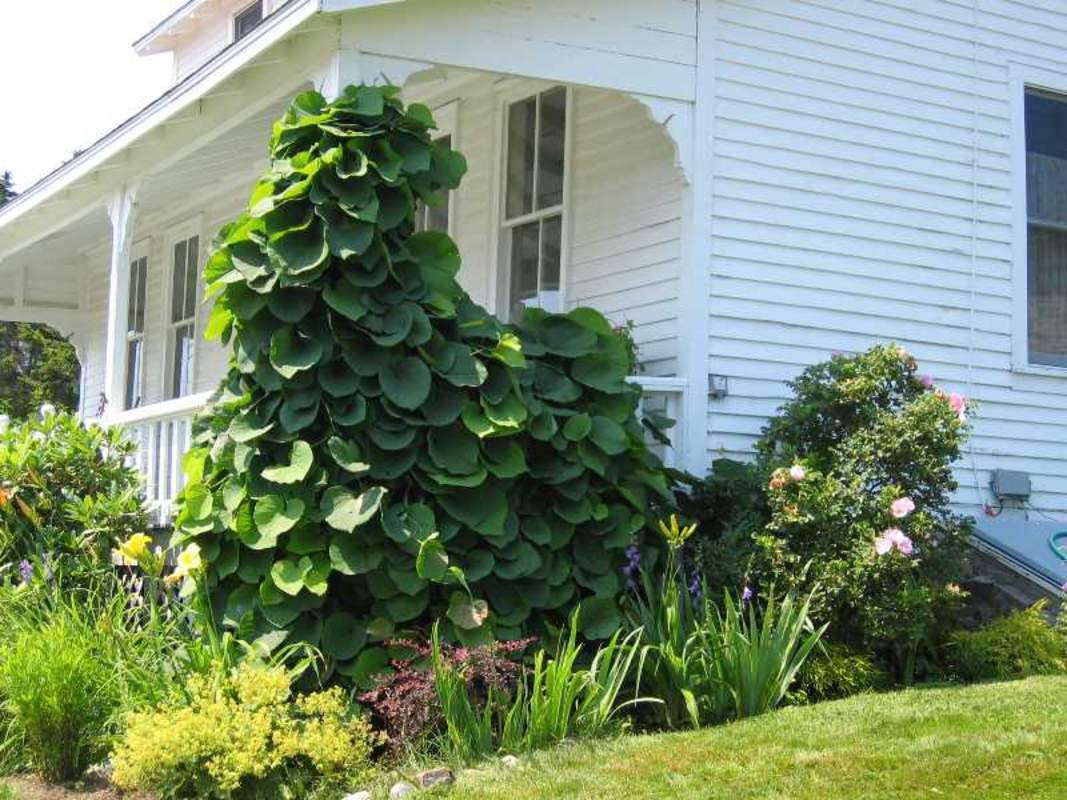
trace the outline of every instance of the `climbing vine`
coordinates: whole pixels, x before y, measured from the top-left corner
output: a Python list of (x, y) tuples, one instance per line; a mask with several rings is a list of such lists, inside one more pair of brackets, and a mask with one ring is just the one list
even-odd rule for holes
[(318, 645), (342, 673), (363, 684), (387, 662), (381, 642), (399, 630), (444, 618), (448, 634), (467, 642), (516, 637), (560, 621), (581, 601), (586, 635), (603, 638), (617, 629), (623, 550), (643, 536), (651, 503), (670, 501), (668, 477), (647, 447), (635, 413), (640, 391), (624, 381), (629, 367), (627, 348), (602, 315), (584, 307), (559, 316), (531, 309), (519, 326), (505, 326), (470, 300), (455, 281), (461, 258), (453, 241), (443, 232), (414, 232), (415, 203), (437, 203), (442, 192), (457, 187), (467, 165), (461, 155), (430, 139), (433, 118), (424, 105), (403, 106), (394, 87), (349, 87), (332, 103), (313, 91), (299, 95), (272, 132), (269, 170), (256, 184), (245, 213), (222, 229), (204, 273), (209, 295), (216, 297), (207, 332), (232, 348), (230, 367), (213, 403), (199, 420), (176, 527), (176, 540), (200, 545), (218, 621), (269, 647), (300, 640)]

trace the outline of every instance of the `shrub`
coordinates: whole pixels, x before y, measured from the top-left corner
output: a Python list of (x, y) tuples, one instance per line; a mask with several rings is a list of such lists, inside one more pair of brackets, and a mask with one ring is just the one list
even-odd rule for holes
[(808, 703), (836, 699), (874, 690), (885, 684), (885, 675), (871, 654), (833, 642), (822, 642), (810, 655), (798, 672), (796, 682), (790, 693), (791, 699), (799, 703)]
[(134, 448), (117, 429), (106, 429), (93, 425), (87, 427), (71, 414), (46, 410), (39, 417), (10, 425), (0, 433), (0, 562), (15, 565), (23, 562), (21, 580), (53, 580), (62, 588), (95, 585), (111, 578), (110, 551), (113, 540), (144, 530), (146, 522), (142, 507), (140, 477), (126, 463)]
[(430, 140), (431, 117), (424, 106), (403, 107), (395, 88), (349, 87), (331, 104), (312, 91), (298, 96), (272, 136), (270, 170), (256, 185), (247, 213), (223, 229), (204, 273), (210, 292), (219, 294), (207, 331), (233, 346), (232, 365), (213, 406), (202, 420), (186, 463), (189, 480), (176, 523), (179, 544), (195, 540), (208, 564), (214, 603), (227, 623), (258, 635), (278, 633), (319, 645), (358, 686), (386, 657), (378, 644), (402, 626), (415, 627), (446, 617), (442, 635), (472, 644), (515, 638), (559, 624), (580, 600), (585, 636), (606, 639), (618, 628), (624, 550), (644, 529), (650, 502), (671, 500), (665, 472), (644, 444), (643, 429), (635, 417), (640, 390), (624, 382), (630, 363), (626, 346), (600, 314), (587, 308), (556, 316), (528, 309), (519, 327), (504, 326), (472, 302), (454, 279), (461, 260), (454, 244), (443, 232), (414, 233), (415, 201), (436, 202), (438, 193), (455, 187), (466, 168), (462, 156)]
[(218, 686), (202, 676), (189, 679), (187, 703), (166, 705), (129, 715), (125, 735), (113, 754), (113, 782), (122, 789), (154, 791), (167, 798), (277, 798), (286, 789), (342, 790), (358, 784), (368, 776), (370, 754), (379, 741), (365, 721), (355, 716), (340, 688), (292, 697), (289, 674), (282, 668), (269, 668), (246, 662)]
[(64, 608), (39, 625), (20, 629), (0, 650), (0, 699), (7, 725), (4, 738), (5, 761), (17, 761), (25, 757), (32, 768), (53, 780), (71, 780), (106, 754), (107, 723), (114, 704), (114, 681), (106, 663), (99, 659), (93, 628), (76, 612)]
[(792, 385), (795, 395), (769, 423), (757, 447), (761, 466), (767, 475), (771, 521), (757, 538), (754, 575), (765, 583), (802, 589), (817, 584), (824, 588), (814, 613), (828, 620), (835, 640), (876, 650), (892, 667), (897, 679), (911, 681), (922, 649), (931, 650), (959, 601), (950, 588), (960, 575), (969, 524), (949, 511), (949, 497), (956, 487), (950, 466), (959, 457), (967, 429), (965, 398), (945, 395), (917, 373), (917, 362), (900, 347), (878, 346), (856, 356), (840, 356), (807, 369)]
[(691, 541), (688, 548), (695, 569), (717, 595), (726, 589), (735, 590), (745, 583), (755, 548), (754, 535), (762, 531), (771, 518), (766, 496), (767, 477), (759, 465), (722, 458), (714, 461), (710, 473), (702, 480), (693, 482), (688, 493), (680, 495), (680, 505), (688, 517), (698, 524), (698, 533)]
[(392, 671), (377, 674), (375, 688), (359, 696), (360, 701), (367, 704), (376, 720), (380, 721), (386, 732), (391, 750), (396, 753), (440, 733), (445, 721), (443, 715), (433, 667), (435, 658), (439, 670), (445, 668), (461, 676), (473, 704), (483, 709), (493, 693), (499, 698), (510, 696), (522, 668), (513, 658), (535, 640), (527, 639), (510, 642), (498, 642), (472, 647), (458, 647), (438, 641), (436, 652), (432, 643), (424, 643), (407, 640), (393, 640), (386, 643), (390, 649), (403, 651), (405, 656), (391, 660)]
[(992, 622), (977, 631), (959, 631), (953, 634), (949, 643), (950, 658), (955, 671), (963, 680), (1013, 679), (1042, 674), (1059, 673), (1067, 671), (1067, 632), (1051, 624), (1046, 618), (1046, 601), (1040, 601), (1029, 608), (1013, 612)]

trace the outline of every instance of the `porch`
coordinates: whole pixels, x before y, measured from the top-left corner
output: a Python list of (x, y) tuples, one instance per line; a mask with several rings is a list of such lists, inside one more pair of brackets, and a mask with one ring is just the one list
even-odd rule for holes
[(181, 459), (190, 442), (191, 420), (226, 372), (228, 353), (201, 335), (207, 318), (200, 276), (215, 231), (239, 212), (257, 175), (267, 166), (263, 156), (271, 125), (298, 91), (315, 87), (329, 95), (345, 84), (363, 81), (401, 85), (405, 100), (430, 106), (442, 136), (469, 159), (468, 175), (443, 208), (425, 211), (419, 224), (448, 229), (464, 258), (459, 280), (475, 300), (505, 319), (519, 304), (563, 310), (585, 305), (597, 307), (619, 326), (630, 325), (643, 370), (633, 380), (644, 388), (646, 407), (676, 420), (665, 461), (696, 470), (704, 460), (705, 392), (706, 362), (694, 317), (703, 307), (690, 269), (695, 228), (692, 183), (685, 164), (692, 158), (693, 109), (674, 84), (658, 96), (648, 78), (585, 69), (581, 83), (556, 65), (515, 58), (528, 75), (501, 72), (501, 53), (485, 53), (485, 68), (478, 69), (469, 51), (433, 49), (433, 61), (416, 60), (407, 49), (411, 40), (390, 44), (388, 10), (363, 20), (377, 26), (376, 53), (361, 49), (352, 13), (314, 16), (299, 24), (285, 41), (267, 44), (180, 109), (120, 147), (84, 179), (8, 224), (0, 216), (0, 275), (17, 276), (9, 285), (25, 287), (6, 307), (0, 296), (0, 317), (49, 322), (72, 336), (82, 365), (81, 416), (125, 428), (139, 447), (135, 463), (145, 476), (147, 498), (164, 522), (182, 483)]

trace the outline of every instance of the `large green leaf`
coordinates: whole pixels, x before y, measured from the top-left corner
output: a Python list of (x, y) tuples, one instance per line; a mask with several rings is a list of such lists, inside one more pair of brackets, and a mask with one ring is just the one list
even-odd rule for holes
[(408, 357), (385, 365), (379, 373), (382, 390), (390, 400), (403, 409), (416, 409), (428, 398), (431, 385), (431, 374), (425, 363), (417, 357)]
[(257, 529), (261, 535), (276, 537), (292, 529), (303, 515), (305, 508), (304, 502), (298, 498), (294, 497), (285, 498), (279, 495), (267, 495), (255, 503), (253, 514), (253, 520)]
[(324, 623), (322, 637), (322, 647), (326, 654), (337, 659), (348, 659), (353, 657), (362, 650), (367, 638), (366, 623), (348, 612), (338, 612), (327, 618)]
[(322, 496), (321, 507), (327, 523), (334, 529), (351, 533), (358, 527), (367, 523), (377, 514), (387, 490), (378, 486), (371, 487), (358, 496), (342, 487), (330, 487)]
[(275, 332), (271, 338), (270, 349), (270, 362), (275, 369), (284, 379), (291, 379), (301, 371), (309, 369), (317, 364), (323, 356), (323, 349), (320, 343), (300, 332), (292, 326), (286, 326)]
[(311, 445), (301, 439), (293, 443), (288, 464), (268, 468), (263, 470), (262, 474), (265, 479), (280, 484), (291, 484), (299, 482), (306, 477), (314, 462)]

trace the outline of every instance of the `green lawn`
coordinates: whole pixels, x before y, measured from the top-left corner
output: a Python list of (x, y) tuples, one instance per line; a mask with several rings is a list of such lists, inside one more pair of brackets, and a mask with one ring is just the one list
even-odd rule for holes
[(789, 708), (747, 721), (691, 733), (624, 737), (613, 741), (565, 747), (523, 759), (523, 766), (513, 772), (499, 766), (463, 773), (450, 799), (574, 798), (724, 798), (750, 800), (755, 798), (839, 800), (891, 798), (1048, 798), (1067, 799), (1067, 677), (1052, 677), (967, 687), (931, 688), (860, 697), (803, 708)]

